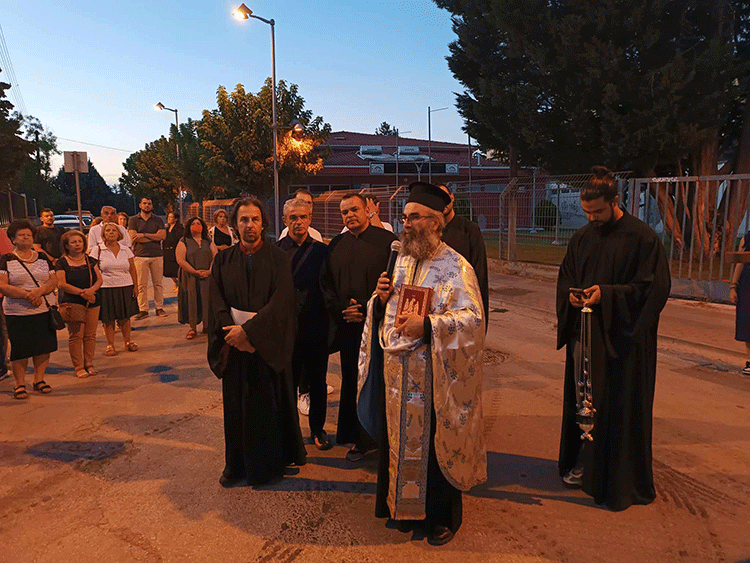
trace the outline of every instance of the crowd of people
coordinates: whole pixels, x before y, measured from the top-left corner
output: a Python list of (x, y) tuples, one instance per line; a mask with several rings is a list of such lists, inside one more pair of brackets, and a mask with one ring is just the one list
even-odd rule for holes
[[(327, 243), (311, 226), (313, 199), (308, 190), (300, 189), (283, 205), (284, 233), (274, 244), (267, 239), (269, 220), (262, 202), (252, 197), (238, 199), (231, 212), (217, 210), (211, 229), (197, 216), (184, 223), (172, 212), (164, 225), (147, 197), (140, 201), (140, 214), (122, 221), (113, 208), (102, 208), (101, 221), (86, 237), (79, 231), (58, 232), (47, 209), (37, 230), (25, 221), (13, 221), (7, 231), (13, 250), (0, 257), (0, 284), (17, 399), (28, 398), (24, 375), (30, 357), (34, 366), (33, 390), (50, 393), (44, 375), (61, 321), (67, 326), (71, 361), (77, 377), (95, 376), (95, 342), (98, 323), (104, 323), (108, 355), (116, 355), (115, 332), (119, 326), (127, 351), (139, 349), (130, 338), (130, 320), (149, 317), (148, 284), (152, 284), (156, 316), (166, 316), (163, 306), (163, 276), (173, 279), (178, 289), (178, 322), (189, 325), (187, 340), (198, 337), (198, 324), (208, 336), (207, 360), (222, 386), (226, 464), (219, 480), (223, 487), (262, 485), (283, 478), (288, 465), (305, 465), (306, 450), (298, 413), (307, 414), (310, 442), (317, 450), (330, 450), (335, 442), (326, 433), (329, 355), (340, 354), (341, 382), (335, 443), (348, 446), (345, 458), (355, 464), (377, 451), (378, 466), (375, 514), (410, 525), (425, 525), (429, 541), (439, 546), (451, 540), (462, 522), (462, 493), (487, 479), (487, 458), (482, 421), (482, 354), (490, 309), (486, 250), (478, 226), (454, 213), (454, 196), (447, 187), (417, 181), (410, 185), (397, 237), (392, 226), (380, 219), (377, 197), (351, 191), (340, 200), (343, 231)], [(606, 169), (598, 167), (580, 197), (589, 222), (572, 237), (558, 277), (558, 346), (567, 350), (559, 471), (565, 485), (577, 487), (614, 510), (651, 502), (655, 496), (651, 466), (651, 427), (656, 361), (656, 329), (671, 286), (663, 245), (649, 227), (620, 208), (614, 176)], [(581, 364), (593, 379), (591, 441), (581, 440)], [(582, 360), (581, 310), (593, 313), (594, 354)]]

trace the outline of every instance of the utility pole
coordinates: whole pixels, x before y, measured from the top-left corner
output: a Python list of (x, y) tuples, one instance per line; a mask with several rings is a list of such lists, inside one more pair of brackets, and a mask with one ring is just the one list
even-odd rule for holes
[(35, 131), (36, 155), (36, 160), (38, 167), (38, 172), (36, 192), (37, 195), (36, 200), (36, 213), (38, 217), (40, 213), (40, 209), (44, 207), (42, 199), (42, 187), (43, 183), (42, 170), (42, 165), (40, 153), (39, 135), (39, 131)]

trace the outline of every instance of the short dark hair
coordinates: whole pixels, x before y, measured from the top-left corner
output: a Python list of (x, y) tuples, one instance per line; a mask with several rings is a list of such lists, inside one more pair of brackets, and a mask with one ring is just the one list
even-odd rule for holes
[(45, 213), (52, 213), (54, 216), (54, 211), (50, 208), (43, 208), (40, 212), (40, 216)]
[(24, 219), (19, 219), (11, 222), (7, 229), (7, 234), (12, 243), (18, 232), (18, 231), (26, 229), (31, 230), (32, 236), (35, 235), (36, 231), (35, 227), (28, 220)]
[(295, 190), (294, 195), (303, 194), (305, 194), (311, 197), (312, 197), (312, 194), (308, 189), (304, 188), (297, 188), (299, 189)]
[(87, 243), (86, 235), (79, 230), (72, 229), (67, 231), (61, 236), (60, 243), (60, 249), (63, 255), (68, 253), (68, 241), (72, 238), (77, 236), (81, 237), (84, 243), (84, 251)]
[(264, 238), (269, 225), (269, 218), (263, 205), (259, 199), (253, 196), (248, 197), (243, 197), (238, 200), (233, 207), (230, 219), (230, 225), (240, 234), (237, 225), (237, 218), (240, 207), (251, 205), (257, 207), (260, 211), (263, 231), (261, 236)]
[(612, 202), (618, 195), (618, 188), (616, 179), (613, 173), (607, 168), (603, 166), (594, 166), (592, 169), (592, 176), (586, 185), (581, 191), (580, 198), (583, 201), (592, 201), (601, 198), (606, 202)]
[(208, 234), (208, 229), (206, 224), (201, 218), (196, 216), (197, 217), (192, 217), (187, 220), (185, 224), (185, 237), (191, 237), (190, 230), (191, 225), (195, 222), (199, 222), (202, 226), (202, 235), (201, 233), (202, 238), (206, 240), (210, 240)]
[(365, 193), (361, 195), (363, 195), (365, 199), (370, 199), (374, 202), (372, 203), (378, 204), (380, 203), (378, 198), (376, 194), (370, 193)]
[(178, 211), (171, 211), (166, 215), (172, 214), (179, 223), (180, 220), (180, 215)]
[(142, 204), (143, 200), (147, 200), (153, 202), (151, 198), (147, 196), (142, 196), (142, 197), (139, 201), (140, 204), (141, 202)]
[(341, 200), (342, 202), (351, 199), (355, 198), (359, 199), (362, 204), (362, 205), (366, 207), (367, 203), (365, 198), (362, 194), (355, 192), (347, 192), (342, 196)]

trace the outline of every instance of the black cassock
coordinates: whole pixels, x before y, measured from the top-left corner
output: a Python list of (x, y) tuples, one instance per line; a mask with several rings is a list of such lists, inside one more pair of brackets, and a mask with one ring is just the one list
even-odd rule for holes
[(329, 245), (329, 256), (321, 271), (321, 287), (330, 319), (329, 352), (340, 351), (342, 379), (336, 439), (339, 444), (354, 443), (361, 446), (368, 441), (360, 427), (356, 410), (359, 349), (364, 323), (348, 323), (343, 320), (342, 311), (348, 307), (352, 298), (360, 304), (362, 313), (366, 314), (368, 301), (375, 289), (380, 274), (386, 270), (391, 244), (397, 238), (393, 233), (371, 225), (357, 236), (348, 231), (335, 237)]
[[(210, 286), (212, 320), (209, 334), (208, 359), (211, 369), (222, 381), (226, 459), (225, 476), (232, 479), (246, 477), (251, 485), (261, 484), (283, 475), (285, 466), (294, 463), (304, 465), (306, 453), (300, 430), (292, 379), (291, 364), (295, 335), (294, 289), (288, 253), (266, 242), (255, 254), (247, 256), (237, 244), (218, 253), (214, 261)], [(242, 352), (225, 344), (223, 326), (234, 325), (229, 307), (245, 311), (258, 312), (256, 316), (242, 325), (256, 353)]]
[(652, 413), (655, 383), (658, 319), (669, 295), (671, 283), (669, 268), (662, 242), (646, 224), (626, 212), (615, 224), (601, 227), (589, 224), (578, 230), (572, 237), (559, 272), (557, 288), (558, 349), (567, 346), (563, 415), (559, 463), (560, 474), (564, 475), (575, 466), (581, 443), (581, 431), (575, 421), (576, 408), (574, 343), (580, 332), (580, 310), (569, 303), (569, 287), (586, 288), (596, 285), (601, 286), (601, 303), (592, 307), (592, 387), (595, 410), (594, 441), (583, 450), (584, 462), (583, 490), (599, 504), (604, 503), (613, 510), (622, 510), (633, 504), (649, 504), (655, 497), (652, 468)]
[(486, 250), (483, 237), (479, 226), (471, 221), (456, 214), (446, 226), (441, 239), (449, 246), (461, 254), (472, 266), (476, 274), (484, 306), (485, 321), (487, 327), (489, 315), (489, 296), (488, 273)]

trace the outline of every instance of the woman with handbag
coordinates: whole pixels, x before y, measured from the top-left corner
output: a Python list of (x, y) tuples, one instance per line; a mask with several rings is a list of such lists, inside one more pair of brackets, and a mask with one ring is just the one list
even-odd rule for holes
[(121, 231), (113, 224), (106, 224), (102, 230), (102, 242), (90, 252), (92, 256), (98, 259), (103, 279), (103, 284), (100, 291), (102, 304), (99, 318), (103, 322), (107, 343), (105, 355), (110, 356), (117, 355), (114, 341), (116, 324), (120, 327), (125, 345), (126, 350), (133, 352), (138, 350), (137, 344), (131, 341), (131, 317), (138, 313), (137, 294), (137, 274), (132, 250), (120, 242), (123, 238)]
[(53, 292), (57, 285), (57, 280), (51, 263), (46, 257), (33, 249), (34, 227), (26, 220), (15, 220), (8, 225), (7, 234), (14, 246), (13, 252), (0, 257), (0, 293), (4, 294), (3, 305), (11, 347), (11, 362), (15, 380), (14, 399), (28, 399), (25, 383), (25, 377), (28, 359), (32, 358), (34, 369), (33, 390), (43, 394), (51, 393), (51, 387), (43, 379), (52, 352), (57, 350), (57, 337), (50, 302), (54, 303)]
[(84, 254), (87, 247), (85, 235), (79, 230), (70, 230), (63, 234), (60, 242), (62, 254), (56, 265), (59, 293), (60, 312), (67, 326), (69, 335), (69, 352), (76, 376), (81, 379), (99, 373), (93, 366), (100, 305), (98, 291), (102, 284), (102, 276), (98, 266), (99, 261)]
[(178, 243), (176, 249), (176, 260), (180, 267), (180, 287), (178, 295), (178, 319), (180, 323), (191, 325), (186, 337), (189, 341), (197, 336), (197, 325), (202, 322), (204, 331), (208, 333), (209, 307), (209, 280), (213, 259), (217, 252), (216, 246), (209, 239), (205, 223), (199, 217), (193, 217), (186, 222), (186, 234)]

